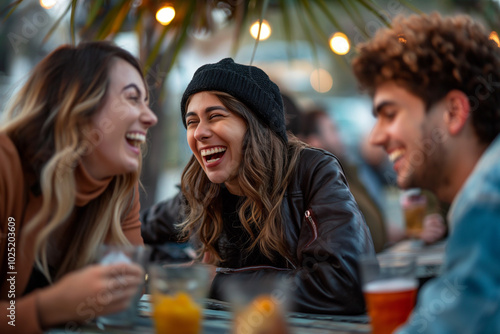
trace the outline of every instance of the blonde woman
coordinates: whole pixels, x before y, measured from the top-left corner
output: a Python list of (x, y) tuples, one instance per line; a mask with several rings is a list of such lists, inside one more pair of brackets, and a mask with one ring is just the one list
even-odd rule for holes
[(139, 217), (138, 185), (141, 166), (141, 147), (145, 140), (148, 128), (156, 124), (157, 119), (148, 106), (148, 93), (143, 75), (137, 60), (127, 52), (107, 42), (95, 42), (58, 48), (38, 64), (25, 84), (8, 108), (0, 132), (0, 259), (1, 269), (0, 333), (38, 333), (53, 326), (89, 320), (96, 316), (116, 312), (126, 307), (140, 282), (143, 272), (138, 266), (125, 264), (109, 266), (91, 265), (99, 246), (104, 243), (123, 244), (142, 244)]

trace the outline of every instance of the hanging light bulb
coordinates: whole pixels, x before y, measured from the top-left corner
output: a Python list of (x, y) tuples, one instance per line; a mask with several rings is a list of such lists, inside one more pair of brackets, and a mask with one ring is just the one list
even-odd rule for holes
[(161, 24), (165, 26), (171, 23), (175, 16), (175, 9), (170, 5), (165, 5), (157, 11), (156, 16), (156, 20)]
[(334, 34), (330, 40), (330, 47), (334, 53), (341, 55), (344, 55), (348, 53), (350, 49), (350, 44), (348, 39), (346, 35), (340, 32), (338, 32)]
[(259, 29), (260, 21), (258, 21), (254, 22), (250, 28), (250, 33), (254, 39), (264, 40), (268, 38), (271, 34), (271, 28), (269, 24), (266, 20), (263, 20), (262, 23), (260, 30), (260, 37), (259, 34)]
[(45, 9), (49, 9), (53, 7), (54, 7), (57, 2), (57, 0), (40, 0), (40, 5)]

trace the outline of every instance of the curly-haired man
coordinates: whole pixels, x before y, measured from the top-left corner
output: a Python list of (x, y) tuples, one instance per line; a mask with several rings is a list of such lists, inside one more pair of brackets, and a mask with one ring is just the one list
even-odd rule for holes
[(418, 304), (409, 320), (399, 333), (500, 333), (500, 79), (500, 50), (482, 26), (467, 16), (444, 18), (437, 14), (395, 18), (391, 28), (379, 31), (371, 41), (360, 45), (359, 54), (353, 61), (354, 72), (361, 86), (373, 96), (374, 111), (377, 121), (370, 138), (372, 143), (384, 147), (394, 165), (398, 184), (403, 189), (418, 187), (433, 190), (441, 200), (452, 203), (449, 215), (450, 233), (442, 275), (426, 284), (420, 292)]

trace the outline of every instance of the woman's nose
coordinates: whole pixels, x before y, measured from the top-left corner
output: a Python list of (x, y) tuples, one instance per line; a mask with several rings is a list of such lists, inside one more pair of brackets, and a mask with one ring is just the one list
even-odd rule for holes
[(201, 121), (197, 124), (197, 126), (194, 132), (194, 138), (198, 141), (202, 141), (210, 137), (211, 136), (211, 132), (209, 127), (205, 122)]
[(148, 128), (157, 124), (158, 120), (158, 119), (154, 112), (148, 107), (146, 107), (144, 111), (142, 113), (140, 119), (141, 122)]

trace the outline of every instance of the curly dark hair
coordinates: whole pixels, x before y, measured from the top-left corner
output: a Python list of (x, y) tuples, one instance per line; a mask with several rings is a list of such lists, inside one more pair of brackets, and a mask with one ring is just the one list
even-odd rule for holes
[(472, 112), (472, 123), (479, 138), (483, 142), (490, 143), (500, 132), (500, 50), (497, 44), (491, 39), (483, 26), (465, 14), (452, 17), (442, 17), (437, 12), (429, 15), (412, 15), (408, 17), (397, 16), (394, 20), (391, 27), (379, 30), (372, 40), (359, 45), (359, 54), (352, 62), (354, 73), (363, 89), (373, 95), (378, 86), (389, 81), (395, 82), (423, 100), (427, 109), (446, 95), (450, 90), (457, 89), (465, 93), (468, 97)]

